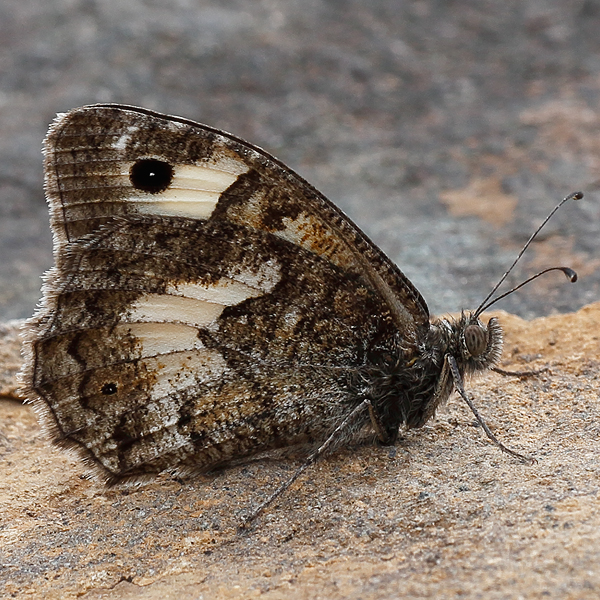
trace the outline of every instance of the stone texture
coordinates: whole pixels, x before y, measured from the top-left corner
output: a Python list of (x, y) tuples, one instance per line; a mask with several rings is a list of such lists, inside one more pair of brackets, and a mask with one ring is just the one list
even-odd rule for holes
[(22, 364), (21, 353), (21, 341), (19, 335), (22, 321), (15, 320), (4, 323), (0, 323), (0, 397), (18, 398), (18, 384), (16, 376), (20, 369)]
[(525, 380), (490, 374), (467, 387), (496, 434), (511, 446), (537, 458), (536, 466), (521, 465), (489, 444), (464, 404), (454, 396), (438, 418), (422, 429), (409, 432), (395, 449), (368, 447), (343, 450), (319, 462), (244, 535), (235, 533), (241, 518), (297, 466), (292, 460), (257, 462), (185, 482), (166, 478), (138, 489), (107, 491), (82, 477), (82, 465), (44, 442), (31, 409), (10, 398), (0, 401), (0, 590), (3, 597), (60, 599), (81, 598), (105, 599), (362, 598), (524, 598), (591, 599), (600, 595), (600, 504), (598, 369), (600, 362), (600, 306), (598, 302), (574, 314), (558, 315), (527, 322), (506, 313), (498, 313), (507, 332), (504, 367), (516, 369), (549, 367), (551, 372)]
[(51, 263), (51, 246), (41, 185), (40, 143), (54, 114), (87, 103), (114, 101), (134, 104), (198, 120), (227, 130), (265, 148), (295, 168), (345, 210), (415, 282), (435, 312), (476, 306), (514, 257), (531, 232), (562, 196), (582, 188), (587, 200), (564, 210), (550, 225), (526, 257), (515, 281), (546, 265), (569, 264), (581, 273), (578, 287), (566, 286), (557, 274), (504, 301), (502, 308), (527, 317), (574, 310), (600, 298), (600, 204), (598, 198), (600, 142), (600, 6), (596, 0), (459, 0), (452, 2), (377, 0), (268, 0), (257, 2), (238, 0), (104, 0), (4, 0), (0, 5), (0, 195), (0, 319), (29, 317), (39, 296), (39, 276)]

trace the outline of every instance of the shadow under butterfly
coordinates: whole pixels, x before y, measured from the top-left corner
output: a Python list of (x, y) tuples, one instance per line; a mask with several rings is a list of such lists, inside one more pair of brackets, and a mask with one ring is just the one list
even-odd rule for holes
[[(46, 274), (41, 305), (23, 329), (25, 362), (21, 375), (22, 388), (53, 441), (83, 458), (94, 474), (108, 485), (141, 483), (166, 470), (177, 475), (204, 472), (282, 448), (303, 447), (308, 458), (294, 474), (245, 520), (248, 525), (319, 456), (349, 441), (374, 440), (393, 445), (401, 427), (422, 427), (455, 389), (465, 400), (491, 440), (504, 451), (527, 463), (532, 460), (507, 448), (494, 437), (463, 389), (463, 377), (496, 368), (502, 352), (502, 329), (496, 317), (483, 322), (480, 315), (495, 302), (545, 272), (559, 269), (575, 282), (577, 274), (566, 266), (545, 270), (504, 294), (491, 298), (539, 231), (534, 233), (512, 265), (478, 308), (457, 318), (431, 319), (424, 299), (402, 272), (336, 207), (298, 175), (266, 152), (226, 133), (187, 120), (133, 107), (107, 104), (83, 107), (58, 116), (45, 139), (45, 184), (54, 241), (55, 266)], [(579, 191), (565, 198), (542, 225), (568, 200), (584, 197)]]

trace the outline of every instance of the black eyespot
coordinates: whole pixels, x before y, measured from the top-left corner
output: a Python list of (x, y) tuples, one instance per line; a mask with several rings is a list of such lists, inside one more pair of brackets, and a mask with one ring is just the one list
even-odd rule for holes
[(116, 393), (117, 393), (117, 384), (113, 383), (105, 383), (101, 389), (101, 393), (104, 395), (112, 395)]
[(158, 193), (167, 189), (172, 181), (174, 172), (172, 166), (166, 162), (153, 159), (144, 159), (136, 162), (132, 167), (130, 171), (130, 180), (134, 188), (151, 193)]
[(488, 339), (486, 330), (478, 325), (473, 324), (467, 326), (464, 331), (464, 338), (466, 347), (471, 356), (478, 357), (486, 352)]

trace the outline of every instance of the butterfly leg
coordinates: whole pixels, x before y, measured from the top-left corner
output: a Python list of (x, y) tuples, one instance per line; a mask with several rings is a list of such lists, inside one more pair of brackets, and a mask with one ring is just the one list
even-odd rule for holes
[(466, 393), (464, 389), (461, 376), (455, 358), (449, 354), (444, 358), (452, 375), (455, 388), (461, 397), (469, 407), (477, 420), (484, 430), (488, 438), (502, 451), (515, 457), (524, 463), (531, 464), (536, 463), (535, 459), (522, 455), (510, 449), (500, 442), (493, 433), (480, 415), (472, 402)]
[(306, 460), (295, 472), (289, 479), (285, 482), (248, 516), (244, 520), (240, 526), (239, 530), (247, 529), (258, 516), (293, 484), (300, 475), (324, 453), (325, 453), (345, 428), (349, 426), (366, 407), (371, 407), (371, 400), (365, 399), (357, 406), (352, 411), (333, 431), (329, 436)]
[(364, 402), (368, 402), (368, 410), (371, 423), (376, 433), (379, 443), (384, 446), (390, 446), (395, 444), (398, 437), (399, 427), (400, 423), (390, 425), (386, 425), (383, 420), (381, 415), (369, 400), (365, 400)]
[(492, 367), (491, 370), (495, 372), (504, 376), (529, 377), (538, 375), (545, 372), (549, 372), (549, 368), (545, 367), (541, 369), (529, 371), (514, 371), (506, 370), (496, 367)]

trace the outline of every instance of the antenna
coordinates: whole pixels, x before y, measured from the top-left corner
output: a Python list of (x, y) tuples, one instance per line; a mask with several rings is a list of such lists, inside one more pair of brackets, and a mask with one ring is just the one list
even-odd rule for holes
[(542, 271), (531, 277), (514, 288), (490, 301), (491, 298), (514, 268), (532, 242), (554, 214), (569, 200), (581, 200), (585, 195), (579, 191), (571, 193), (567, 196), (554, 208), (540, 225), (529, 238), (516, 258), (511, 265), (475, 311), (474, 316), (477, 317), (485, 310), (500, 299), (510, 294), (531, 281), (550, 271), (561, 270), (573, 284), (577, 279), (577, 275), (575, 271), (567, 267), (553, 267)]

